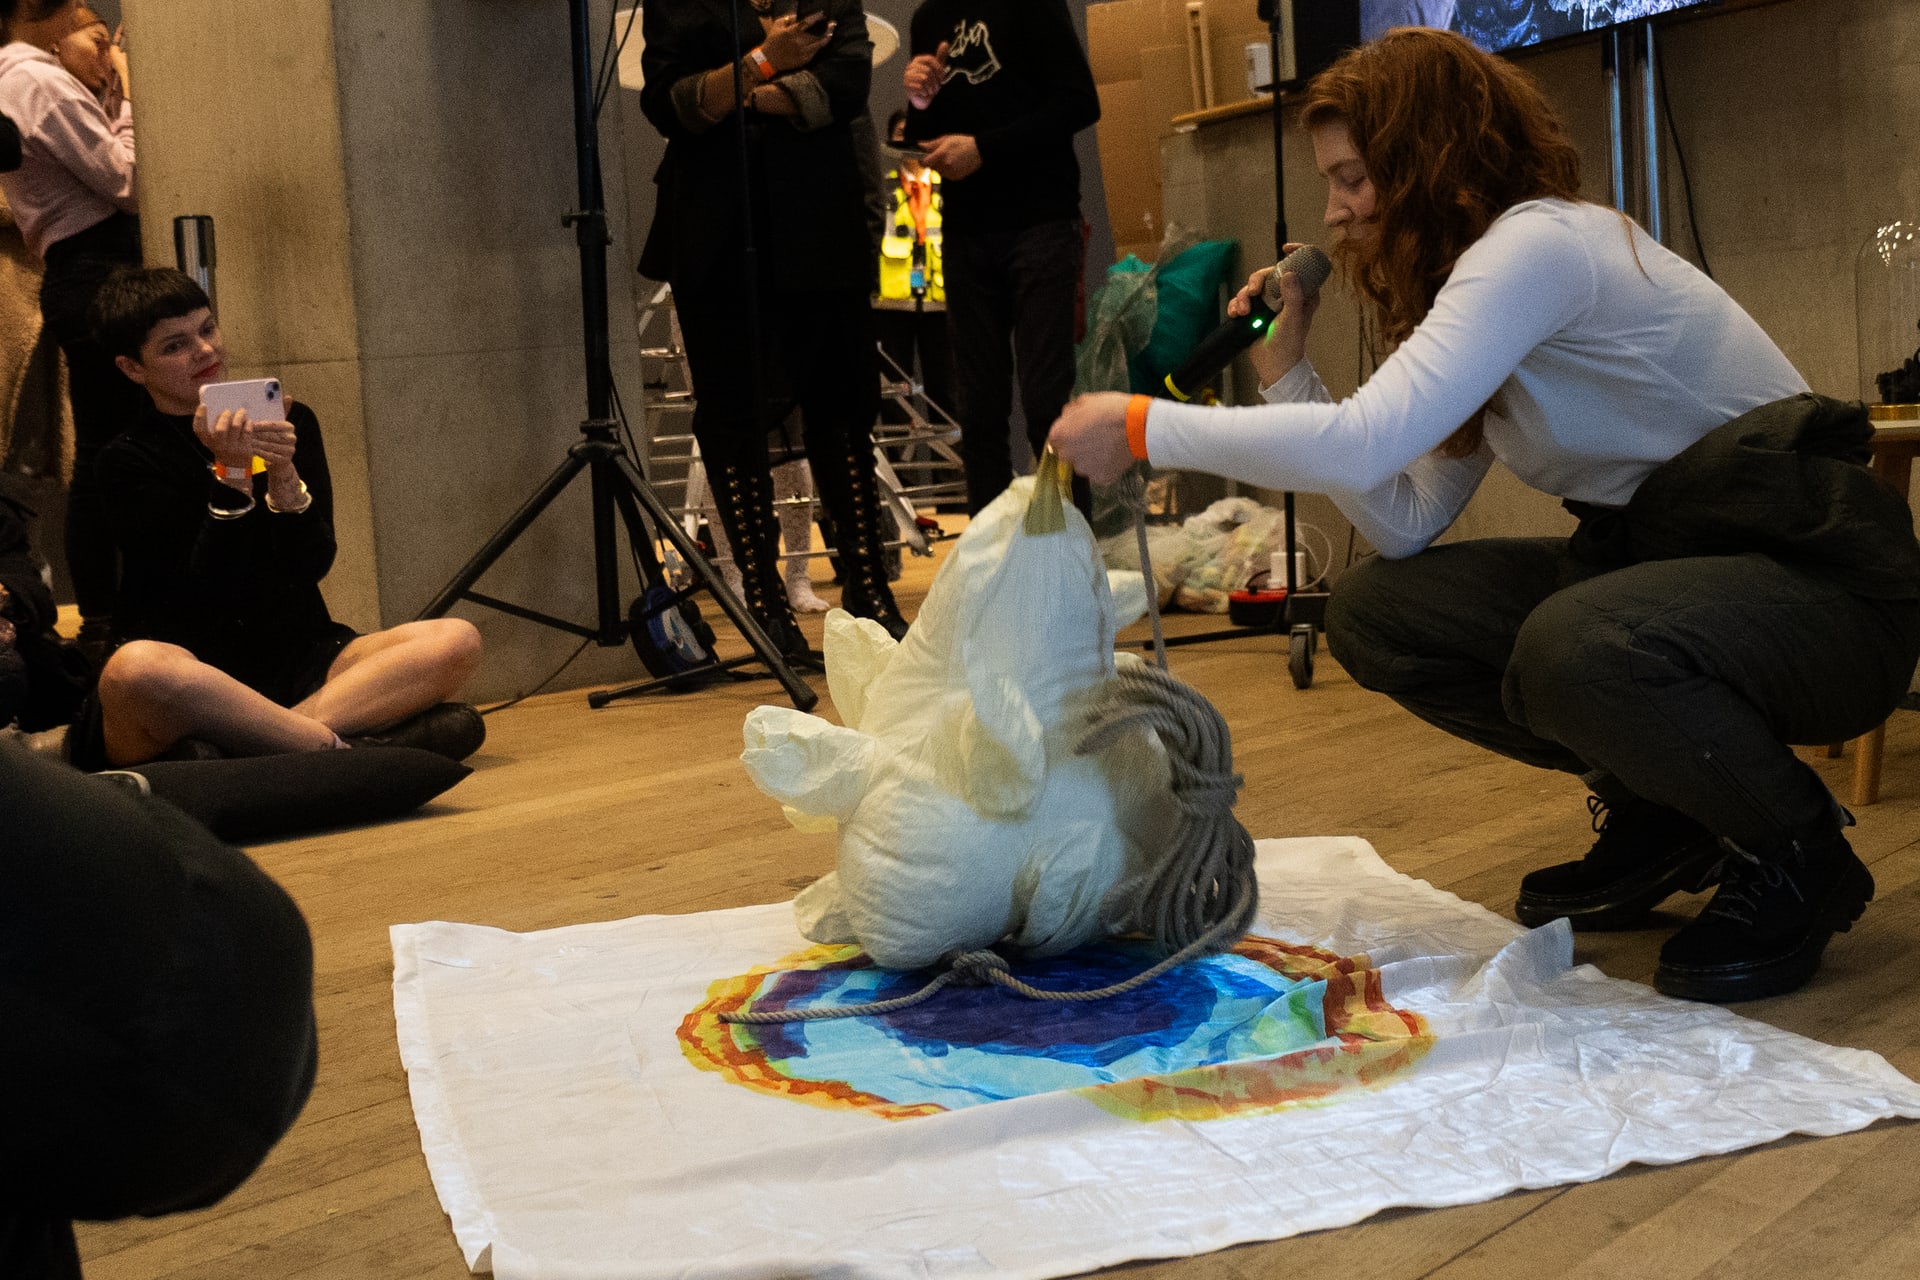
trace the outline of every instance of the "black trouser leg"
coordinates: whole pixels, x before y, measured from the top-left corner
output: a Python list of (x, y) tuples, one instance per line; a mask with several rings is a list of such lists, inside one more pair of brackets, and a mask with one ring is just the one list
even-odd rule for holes
[[(1023, 230), (1013, 241), (1008, 259), (1013, 292), (1013, 344), (1028, 439), (1036, 460), (1045, 447), (1048, 434), (1072, 394), (1075, 379), (1074, 336), (1084, 243), (1078, 220), (1047, 223)], [(1073, 476), (1073, 500), (1082, 513), (1091, 518), (1090, 484), (1077, 474)]]
[(1601, 770), (1637, 796), (1685, 813), (1714, 833), (1758, 854), (1776, 849), (1826, 820), (1833, 801), (1819, 779), (1785, 744), (1844, 740), (1880, 723), (1903, 695), (1920, 653), (1920, 604), (1873, 602), (1758, 555), (1675, 559), (1600, 574), (1567, 556), (1563, 539), (1451, 543), (1401, 561), (1369, 560), (1343, 574), (1328, 604), (1329, 650), (1363, 686), (1379, 690), (1442, 729), (1526, 763), (1578, 773)]
[(1013, 321), (1012, 283), (1007, 277), (1005, 252), (1008, 235), (1000, 233), (956, 234), (948, 228), (943, 246), (947, 301), (947, 320), (955, 382), (953, 412), (962, 429), (961, 452), (966, 466), (969, 514), (976, 514), (1008, 487), (1013, 477), (1010, 436), (1013, 365), (1010, 341)]
[(1327, 605), (1326, 628), (1330, 653), (1362, 687), (1386, 694), (1421, 719), (1453, 735), (1524, 763), (1579, 774), (1594, 768), (1560, 743), (1543, 738), (1508, 718), (1500, 693), (1519, 628), (1545, 597), (1592, 574), (1565, 554), (1566, 539), (1494, 539), (1441, 545), (1401, 561), (1372, 557), (1347, 568), (1336, 583)]
[[(876, 307), (872, 309), (872, 323), (878, 345), (910, 381), (915, 371), (916, 316), (910, 311)], [(911, 420), (905, 409), (888, 399), (880, 407), (880, 420), (895, 425), (904, 425)]]
[(928, 311), (913, 316), (914, 334), (922, 383), (928, 400), (941, 411), (950, 414), (954, 412), (954, 387), (951, 347), (946, 318), (943, 311)]
[(888, 586), (871, 428), (879, 409), (878, 371), (874, 353), (872, 314), (859, 295), (818, 294), (796, 299), (794, 304), (808, 321), (797, 328), (789, 358), (800, 404), (807, 451), (819, 499), (831, 519), (844, 589), (841, 603), (851, 614), (877, 619), (894, 630), (899, 617)]
[(1509, 716), (1606, 770), (1636, 794), (1680, 811), (1744, 849), (1766, 857), (1828, 821), (1834, 803), (1824, 783), (1787, 745), (1844, 741), (1883, 723), (1905, 693), (1920, 652), (1920, 604), (1865, 601), (1818, 577), (1752, 554), (1646, 563), (1596, 577), (1549, 598), (1529, 617), (1518, 635), (1503, 694)]

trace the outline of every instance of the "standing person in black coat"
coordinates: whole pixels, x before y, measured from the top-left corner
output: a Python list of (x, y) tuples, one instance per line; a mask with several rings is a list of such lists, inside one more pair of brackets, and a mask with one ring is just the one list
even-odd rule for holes
[[(864, 189), (849, 123), (866, 109), (872, 47), (859, 0), (802, 0), (805, 12), (777, 11), (782, 0), (740, 0), (740, 41), (734, 41), (732, 0), (646, 6), (643, 111), (669, 142), (659, 173), (656, 212), (639, 270), (673, 286), (697, 404), (692, 426), (743, 581), (744, 600), (784, 655), (805, 660), (811, 656), (787, 600), (779, 571), (768, 437), (797, 405), (818, 494), (838, 533), (844, 607), (902, 636), (907, 629), (887, 586), (871, 434), (879, 403), (878, 370), (867, 298), (873, 257), (863, 209)], [(757, 300), (761, 341), (758, 380), (743, 326), (749, 287)], [(745, 278), (743, 252), (750, 229), (757, 250), (758, 278)], [(743, 191), (742, 110), (748, 189)]]
[[(911, 19), (911, 60), (903, 73), (910, 108), (906, 137), (922, 144), (926, 164), (943, 176), (943, 247), (948, 319), (971, 512), (978, 512), (1012, 482), (1009, 434), (1012, 375), (1017, 367), (1028, 438), (1036, 457), (1073, 390), (1075, 335), (1084, 244), (1079, 170), (1072, 137), (1098, 120), (1101, 110), (1091, 71), (1064, 0), (924, 0)], [(1075, 478), (1075, 504), (1090, 511), (1087, 484)]]

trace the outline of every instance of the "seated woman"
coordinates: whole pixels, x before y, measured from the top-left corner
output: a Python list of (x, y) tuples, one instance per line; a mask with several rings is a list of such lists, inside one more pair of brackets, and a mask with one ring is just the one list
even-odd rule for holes
[(451, 702), (481, 660), (478, 631), (461, 619), (421, 620), (364, 636), (331, 619), (318, 586), (335, 558), (332, 490), (319, 425), (310, 408), (287, 401), (287, 422), (251, 421), (231, 410), (211, 419), (198, 402), (199, 388), (226, 377), (224, 340), (205, 293), (187, 276), (170, 268), (118, 272), (102, 287), (94, 312), (96, 335), (126, 377), (145, 389), (152, 406), (101, 454), (99, 477), (125, 564), (120, 615), (127, 641), (110, 659), (67, 752), (74, 764), (90, 770), (144, 762), (191, 738), (236, 756), (336, 748), (361, 739), (422, 747), (460, 760), (479, 747), (485, 730), (473, 707)]
[[(1873, 895), (1873, 879), (1841, 833), (1849, 818), (1786, 744), (1840, 741), (1878, 725), (1901, 698), (1920, 653), (1920, 557), (1906, 504), (1867, 472), (1865, 413), (1817, 398), (1774, 343), (1719, 287), (1615, 211), (1580, 201), (1577, 154), (1542, 93), (1522, 72), (1450, 33), (1405, 28), (1345, 56), (1312, 83), (1302, 115), (1330, 190), (1326, 222), (1342, 234), (1334, 254), (1396, 348), (1358, 393), (1335, 405), (1302, 355), (1315, 304), (1283, 276), (1284, 314), (1254, 356), (1269, 406), (1216, 409), (1102, 394), (1074, 401), (1051, 432), (1055, 450), (1095, 481), (1113, 480), (1138, 457), (1281, 489), (1326, 491), (1382, 553), (1343, 574), (1328, 603), (1329, 649), (1359, 684), (1387, 694), (1429, 723), (1518, 760), (1586, 779), (1599, 838), (1584, 859), (1526, 875), (1516, 910), (1528, 925), (1566, 916), (1575, 928), (1635, 928), (1671, 893), (1721, 885), (1713, 900), (1663, 947), (1654, 985), (1676, 996), (1726, 1001), (1788, 992), (1809, 980), (1832, 933), (1847, 930)], [(1435, 546), (1496, 459), (1583, 518), (1575, 538), (1491, 539)], [(1720, 483), (1736, 465), (1749, 503), (1739, 508)], [(1257, 274), (1232, 310), (1265, 283)]]

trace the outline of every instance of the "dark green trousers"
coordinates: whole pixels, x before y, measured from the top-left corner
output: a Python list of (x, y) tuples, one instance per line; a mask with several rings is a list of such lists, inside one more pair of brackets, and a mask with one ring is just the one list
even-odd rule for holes
[(1525, 763), (1582, 775), (1603, 774), (1638, 796), (1683, 812), (1748, 852), (1764, 857), (1829, 821), (1834, 802), (1821, 780), (1787, 745), (1838, 742), (1868, 731), (1887, 717), (1907, 690), (1920, 654), (1920, 602), (1870, 600), (1758, 554), (1673, 559), (1603, 572), (1572, 558), (1566, 539), (1493, 539), (1441, 545), (1403, 560), (1368, 559), (1344, 572), (1328, 601), (1327, 636), (1330, 652), (1355, 680), (1448, 732)]

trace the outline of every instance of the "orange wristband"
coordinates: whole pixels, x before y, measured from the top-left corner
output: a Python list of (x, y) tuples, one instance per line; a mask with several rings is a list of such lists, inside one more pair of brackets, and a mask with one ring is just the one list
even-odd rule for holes
[(1144, 395), (1135, 395), (1129, 400), (1126, 413), (1126, 431), (1130, 454), (1138, 460), (1147, 460), (1146, 426), (1149, 408), (1152, 402), (1151, 397)]
[(779, 74), (771, 61), (759, 46), (749, 51), (748, 56), (763, 81), (772, 81)]

